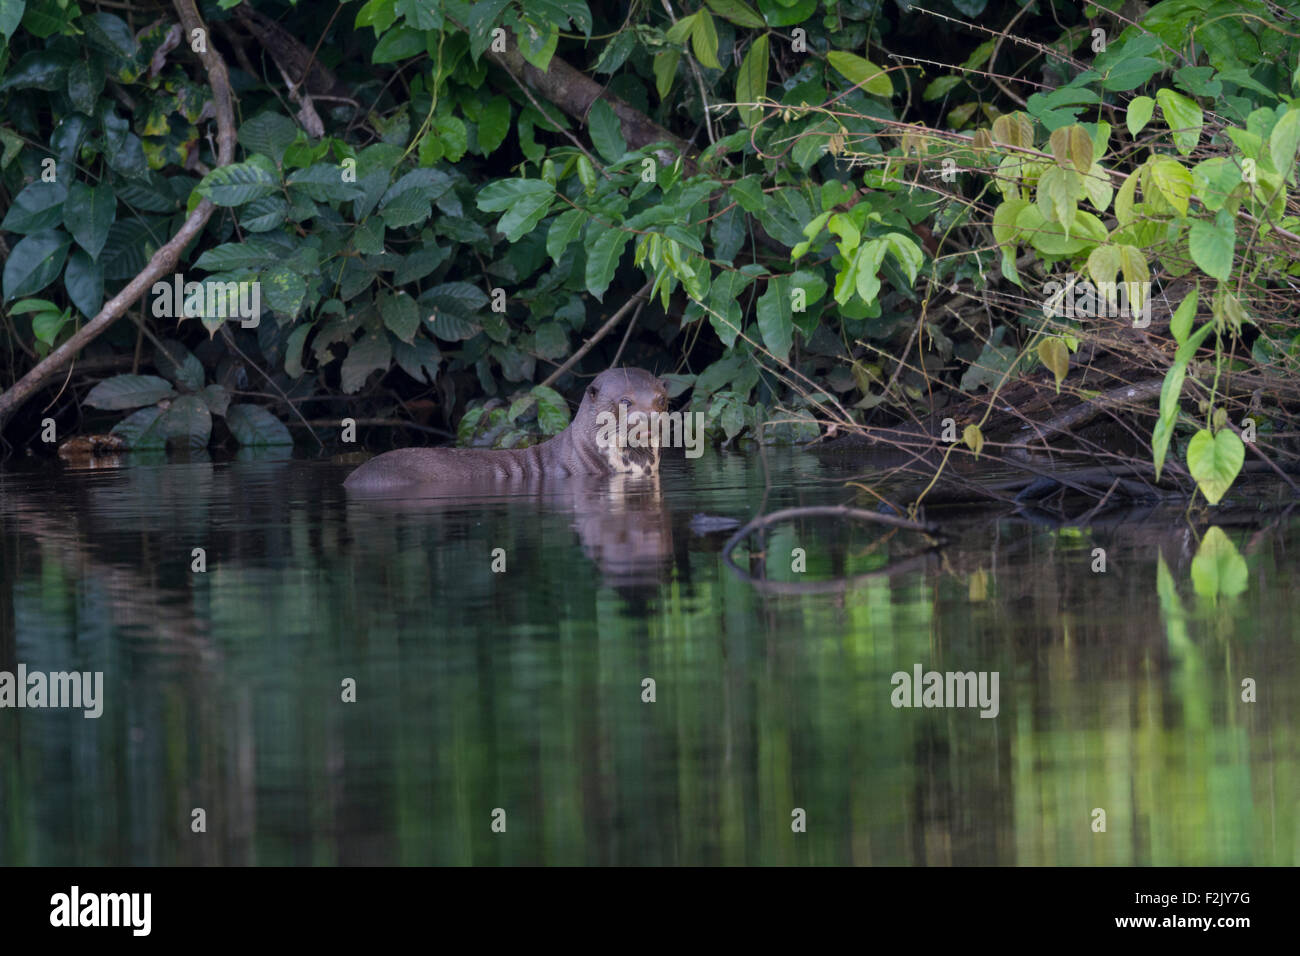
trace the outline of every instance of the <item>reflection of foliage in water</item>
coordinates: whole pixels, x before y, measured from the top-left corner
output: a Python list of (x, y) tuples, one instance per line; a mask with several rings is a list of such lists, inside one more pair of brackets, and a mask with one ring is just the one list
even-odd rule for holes
[[(104, 669), (109, 701), (103, 719), (32, 711), (0, 713), (0, 862), (513, 863), (1297, 863), (1296, 614), (1284, 591), (1296, 570), (1285, 527), (1254, 546), (1248, 590), (1218, 605), (1194, 598), (1183, 531), (1174, 521), (1118, 523), (1068, 535), (1007, 522), (964, 524), (935, 572), (870, 581), (846, 594), (764, 598), (723, 568), (714, 540), (678, 533), (669, 577), (655, 587), (614, 588), (596, 573), (566, 515), (525, 501), (353, 519), (328, 475), (303, 464), (264, 462), (228, 466), (193, 465), (47, 483), (33, 504), (11, 485), (0, 509), (0, 668)], [(983, 721), (971, 710), (894, 710), (889, 675), (918, 663), (941, 670), (999, 670), (1002, 716)], [(895, 546), (869, 551), (870, 530), (785, 525), (766, 538), (769, 574), (788, 573), (791, 547), (808, 548), (808, 576), (865, 573), (889, 558)], [(670, 471), (667, 496), (680, 510), (744, 515), (758, 506), (763, 480), (746, 462), (705, 457), (686, 478)], [(767, 508), (840, 499), (809, 491), (806, 459), (778, 463)], [(512, 573), (493, 576), (486, 556), (493, 546), (507, 549)], [(208, 549), (208, 574), (190, 575), (188, 556), (196, 543)], [(1238, 703), (1242, 676), (1262, 682), (1259, 704)], [(207, 809), (209, 837), (189, 833), (190, 810)], [(1108, 548), (1110, 572), (1090, 573), (1090, 549)], [(357, 678), (358, 703), (337, 703), (342, 678)], [(790, 833), (792, 808), (808, 810), (808, 833)], [(489, 832), (494, 807), (508, 811), (507, 835)], [(1093, 807), (1107, 810), (1108, 833), (1089, 831)], [(657, 680), (657, 703), (639, 701), (644, 676)], [(1230, 527), (1224, 536), (1245, 551), (1245, 537)]]

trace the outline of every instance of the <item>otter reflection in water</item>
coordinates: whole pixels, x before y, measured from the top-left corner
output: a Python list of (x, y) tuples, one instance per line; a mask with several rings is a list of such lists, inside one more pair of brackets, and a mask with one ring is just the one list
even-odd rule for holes
[[(543, 512), (567, 517), (587, 557), (599, 568), (607, 585), (622, 587), (654, 586), (665, 577), (673, 555), (672, 516), (662, 497), (658, 475), (638, 476), (617, 474), (601, 476), (572, 475), (562, 478), (535, 477), (519, 479), (495, 478), (441, 482), (418, 487), (348, 495), (349, 523), (370, 523), (382, 515), (401, 514), (404, 518), (444, 523), (453, 515), (464, 517), (467, 511), (477, 520), (501, 521), (499, 539), (510, 559), (515, 561), (540, 532), (532, 522), (524, 528), (509, 511), (510, 505), (525, 502)], [(521, 542), (519, 547), (508, 546), (517, 537)]]

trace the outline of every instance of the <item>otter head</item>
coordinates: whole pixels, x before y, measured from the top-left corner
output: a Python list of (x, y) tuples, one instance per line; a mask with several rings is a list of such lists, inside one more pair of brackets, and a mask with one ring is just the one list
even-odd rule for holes
[(587, 388), (574, 423), (591, 435), (598, 452), (611, 472), (635, 475), (654, 475), (657, 471), (660, 447), (660, 414), (667, 411), (667, 390), (661, 381), (649, 372), (634, 368), (613, 368), (598, 375)]

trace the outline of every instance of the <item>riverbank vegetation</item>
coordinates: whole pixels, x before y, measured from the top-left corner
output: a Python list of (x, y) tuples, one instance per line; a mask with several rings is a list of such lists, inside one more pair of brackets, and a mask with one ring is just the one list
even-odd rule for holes
[(617, 5), (568, 0), (371, 0), (332, 8), (282, 2), (0, 0), (0, 255), (3, 261), (0, 427), (7, 446), (47, 453), (70, 436), (110, 432), (122, 448), (358, 440), (378, 449), (437, 437), (508, 448), (563, 429), (578, 377), (619, 362), (665, 372), (678, 407), (703, 414), (716, 442), (804, 442), (844, 437), (907, 450), (932, 475), (959, 458), (1101, 466), (1096, 495), (1174, 489), (1217, 504), (1246, 470), (1263, 469), (1296, 488), (1300, 402), (1300, 210), (1295, 199), (1300, 100), (1300, 3), (1200, 0), (1085, 4), (1004, 0), (651, 0)]

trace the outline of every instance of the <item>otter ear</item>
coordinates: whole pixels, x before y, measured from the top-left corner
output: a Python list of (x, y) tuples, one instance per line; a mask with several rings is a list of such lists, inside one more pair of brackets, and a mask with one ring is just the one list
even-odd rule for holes
[(594, 385), (589, 386), (586, 392), (586, 396), (594, 400), (597, 396), (599, 392), (598, 388)]

